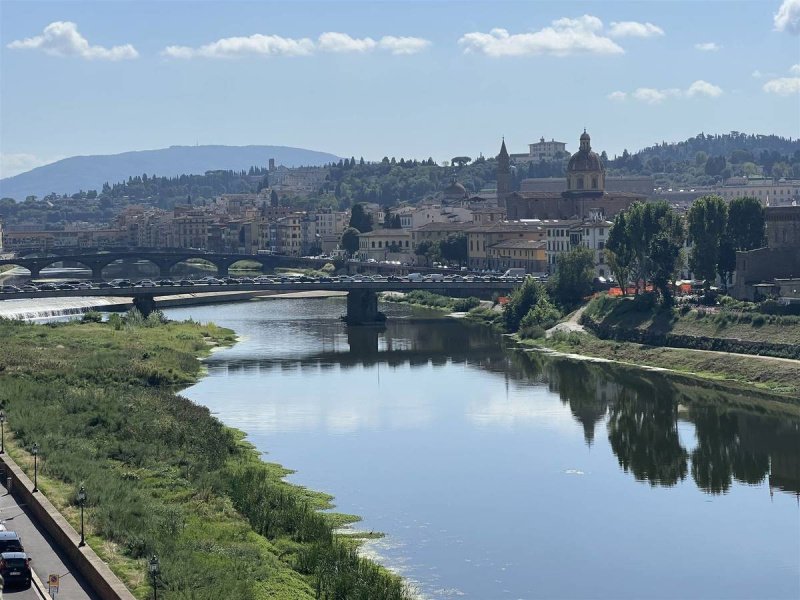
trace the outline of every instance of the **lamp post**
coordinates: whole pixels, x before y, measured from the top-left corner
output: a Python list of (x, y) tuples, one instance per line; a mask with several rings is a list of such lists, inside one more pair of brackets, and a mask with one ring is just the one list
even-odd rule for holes
[(82, 484), (77, 494), (77, 500), (80, 507), (81, 513), (81, 537), (78, 546), (81, 547), (85, 546), (84, 525), (84, 508), (87, 498), (85, 488)]
[(4, 424), (6, 420), (6, 415), (4, 410), (0, 410), (0, 454), (4, 454)]
[(38, 443), (34, 442), (31, 448), (31, 452), (34, 457), (34, 464), (35, 468), (34, 477), (34, 486), (32, 492), (38, 492), (38, 459), (39, 447)]
[(150, 574), (151, 574), (153, 584), (154, 600), (157, 600), (157, 577), (159, 573), (160, 569), (159, 561), (158, 557), (154, 554), (150, 560), (148, 565)]

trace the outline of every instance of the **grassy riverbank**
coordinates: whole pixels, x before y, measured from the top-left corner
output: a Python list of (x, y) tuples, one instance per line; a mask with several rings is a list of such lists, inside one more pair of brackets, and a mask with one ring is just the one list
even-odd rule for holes
[(174, 393), (198, 379), (202, 366), (196, 357), (208, 354), (214, 346), (234, 344), (233, 332), (210, 325), (202, 326), (194, 322), (161, 324), (155, 319), (104, 323), (70, 323), (47, 326), (0, 320), (3, 350), (0, 354), (0, 403), (8, 416), (6, 442), (10, 455), (32, 474), (33, 466), (28, 450), (35, 441), (40, 445), (39, 487), (75, 526), (80, 522), (74, 500), (78, 486), (84, 482), (88, 493), (87, 521), (88, 541), (139, 598), (150, 597), (145, 560), (154, 553), (160, 556), (162, 571), (159, 596), (166, 599), (231, 600), (338, 598), (408, 598), (401, 580), (357, 555), (353, 539), (332, 532), (356, 517), (318, 512), (331, 506), (330, 497), (282, 481), (288, 471), (278, 465), (263, 463), (241, 434), (220, 424), (209, 412)]
[(710, 352), (686, 349), (648, 346), (634, 343), (600, 339), (591, 333), (565, 333), (555, 334), (551, 338), (523, 339), (519, 340), (520, 345), (541, 347), (569, 354), (574, 354), (611, 360), (633, 365), (661, 368), (703, 379), (726, 383), (738, 389), (752, 389), (777, 395), (793, 402), (800, 402), (800, 380), (797, 361), (749, 356), (719, 352)]
[(421, 290), (415, 290), (402, 294), (385, 294), (382, 299), (389, 302), (404, 303), (438, 309), (450, 312), (466, 312), (479, 306), (481, 301), (476, 297), (460, 298), (454, 298)]

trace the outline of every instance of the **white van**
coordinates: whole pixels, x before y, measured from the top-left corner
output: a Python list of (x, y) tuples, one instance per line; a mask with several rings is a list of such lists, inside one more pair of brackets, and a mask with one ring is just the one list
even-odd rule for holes
[(509, 268), (503, 275), (503, 277), (523, 277), (527, 274), (524, 268)]
[(440, 282), (444, 280), (444, 275), (443, 275), (439, 273), (434, 273), (427, 276), (428, 281), (435, 282)]
[(411, 282), (419, 282), (423, 281), (423, 275), (420, 273), (411, 273), (406, 276), (407, 280)]

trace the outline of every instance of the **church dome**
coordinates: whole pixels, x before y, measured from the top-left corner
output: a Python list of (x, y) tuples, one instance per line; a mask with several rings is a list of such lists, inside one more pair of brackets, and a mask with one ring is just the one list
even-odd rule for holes
[(585, 130), (580, 137), (580, 148), (569, 160), (567, 168), (567, 195), (573, 195), (577, 194), (587, 196), (602, 195), (605, 187), (605, 171), (602, 161), (597, 153), (591, 150), (589, 134)]
[(602, 162), (598, 154), (591, 150), (589, 134), (585, 130), (580, 137), (580, 148), (570, 159), (567, 168), (567, 172), (603, 171), (603, 167)]
[(467, 190), (462, 184), (457, 182), (454, 179), (449, 186), (444, 190), (444, 194), (449, 197), (463, 197), (467, 195)]

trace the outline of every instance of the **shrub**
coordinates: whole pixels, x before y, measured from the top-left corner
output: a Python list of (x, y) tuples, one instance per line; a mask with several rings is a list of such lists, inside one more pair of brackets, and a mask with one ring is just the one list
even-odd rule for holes
[(532, 327), (536, 327), (544, 329), (548, 329), (556, 324), (561, 315), (560, 311), (553, 306), (546, 297), (540, 297), (535, 304), (522, 319), (519, 327), (527, 329)]
[(81, 320), (84, 323), (98, 323), (102, 322), (102, 314), (97, 311), (91, 310), (84, 313)]
[(475, 297), (469, 297), (462, 299), (455, 299), (452, 306), (453, 311), (458, 312), (467, 312), (472, 309), (478, 307), (480, 304), (480, 300)]

